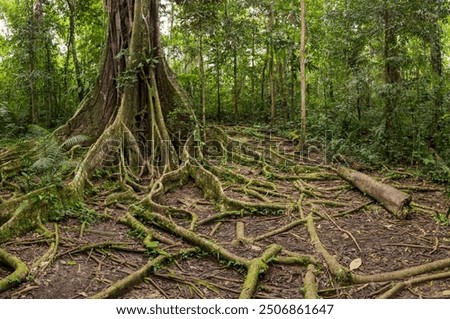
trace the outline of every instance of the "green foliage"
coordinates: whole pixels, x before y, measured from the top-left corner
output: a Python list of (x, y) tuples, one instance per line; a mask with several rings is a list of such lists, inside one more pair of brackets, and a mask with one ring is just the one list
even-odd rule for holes
[(434, 217), (434, 219), (439, 225), (444, 226), (448, 226), (450, 225), (450, 221), (448, 217), (448, 215), (439, 213), (437, 213)]
[[(166, 122), (167, 125), (175, 139), (180, 139), (178, 138), (186, 139), (190, 134), (194, 132), (195, 128), (195, 120), (189, 110), (179, 107), (178, 107), (168, 114)], [(184, 125), (180, 125), (181, 122)]]
[[(46, 127), (55, 127), (60, 125), (68, 119), (79, 104), (79, 91), (88, 92), (92, 87), (98, 72), (98, 63), (100, 59), (106, 28), (104, 11), (102, 1), (98, 0), (77, 0), (77, 9), (75, 13), (75, 35), (80, 70), (76, 73), (72, 52), (73, 48), (68, 42), (69, 36), (69, 21), (71, 14), (66, 0), (58, 0), (40, 1), (41, 6), (35, 5), (33, 1), (14, 1), (0, 0), (0, 25), (5, 27), (0, 30), (0, 92), (1, 102), (17, 117), (19, 129), (23, 125), (30, 124), (30, 105), (33, 98), (37, 114), (37, 123)], [(77, 78), (83, 83), (83, 88), (78, 87)], [(13, 131), (5, 129), (6, 133)]]
[(17, 135), (22, 133), (24, 129), (20, 124), (20, 122), (15, 113), (13, 112), (0, 102), (0, 136), (8, 137), (12, 137), (17, 136)]
[[(426, 174), (437, 181), (448, 182), (450, 159), (450, 97), (448, 54), (450, 40), (449, 1), (388, 0), (320, 1), (307, 1), (308, 44), (307, 48), (308, 116), (309, 138), (322, 142), (329, 161), (340, 155), (351, 156), (371, 165), (391, 163), (423, 167)], [(285, 0), (195, 1), (164, 3), (163, 41), (168, 59), (190, 97), (198, 114), (202, 113), (201, 92), (202, 82), (206, 87), (206, 115), (209, 120), (218, 119), (220, 104), (222, 121), (228, 124), (245, 123), (267, 125), (270, 115), (269, 72), (271, 51), (274, 56), (274, 78), (277, 126), (294, 141), (298, 140), (300, 95), (299, 62), (300, 18), (298, 2)], [(4, 138), (25, 134), (30, 121), (31, 87), (33, 83), (39, 125), (46, 127), (58, 126), (69, 118), (79, 103), (79, 78), (86, 93), (94, 86), (105, 37), (107, 19), (101, 0), (76, 1), (76, 12), (71, 11), (65, 0), (44, 1), (38, 22), (30, 1), (14, 1), (0, 0), (0, 19), (7, 26), (0, 35), (0, 136)], [(32, 168), (27, 174), (57, 170), (60, 162), (66, 164), (69, 171), (72, 164), (62, 159), (58, 145), (47, 140), (37, 159), (28, 159)], [(167, 115), (168, 126), (174, 137), (185, 137), (195, 129), (190, 114), (175, 106), (175, 111)], [(142, 64), (158, 64), (147, 51), (134, 69), (123, 72), (115, 79), (119, 89), (136, 82)], [(75, 19), (75, 37), (80, 69), (78, 75), (69, 41), (71, 13)], [(62, 144), (62, 150), (86, 142), (85, 137), (79, 136)], [(276, 24), (269, 29), (269, 9), (272, 4)], [(203, 57), (204, 79), (200, 77), (200, 53)], [(121, 50), (115, 58), (128, 56), (128, 50)], [(259, 138), (257, 130), (247, 132)], [(434, 161), (435, 153), (441, 158), (441, 162)]]

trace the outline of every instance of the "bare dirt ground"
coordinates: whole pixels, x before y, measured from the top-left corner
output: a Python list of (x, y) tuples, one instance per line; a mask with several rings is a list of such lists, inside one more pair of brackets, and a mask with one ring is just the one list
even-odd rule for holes
[[(373, 283), (351, 284), (338, 281), (325, 264), (322, 256), (311, 242), (310, 236), (304, 222), (276, 234), (268, 233), (287, 225), (311, 213), (316, 217), (315, 228), (324, 247), (343, 266), (354, 268), (355, 262), (360, 265), (352, 271), (356, 274), (372, 275), (403, 269), (445, 259), (450, 257), (450, 227), (437, 223), (435, 216), (439, 213), (445, 214), (450, 203), (444, 193), (445, 188), (397, 171), (383, 181), (413, 194), (413, 200), (417, 205), (406, 220), (397, 219), (380, 205), (325, 168), (319, 171), (329, 174), (313, 178), (303, 169), (300, 161), (296, 167), (283, 166), (271, 176), (262, 166), (205, 152), (211, 164), (228, 168), (248, 178), (274, 184), (273, 188), (246, 184), (232, 176), (219, 176), (224, 192), (231, 198), (257, 203), (273, 203), (284, 205), (285, 209), (277, 212), (256, 210), (196, 224), (195, 231), (201, 237), (218, 244), (234, 254), (250, 260), (259, 257), (270, 244), (278, 244), (285, 250), (301, 255), (312, 255), (321, 263), (315, 272), (319, 298), (375, 298), (392, 287), (395, 281), (390, 280)], [(46, 223), (46, 228), (58, 234), (57, 252), (48, 264), (42, 265), (19, 286), (1, 293), (0, 298), (88, 298), (135, 272), (153, 258), (165, 253), (169, 253), (196, 246), (146, 221), (140, 220), (154, 232), (153, 244), (144, 246), (142, 235), (119, 221), (133, 204), (125, 201), (110, 205), (103, 203), (108, 193), (99, 186), (99, 191), (88, 202), (92, 217), (84, 222), (76, 218)], [(199, 251), (171, 259), (152, 268), (141, 282), (129, 288), (120, 298), (239, 298), (246, 275), (245, 271), (212, 254)], [(260, 277), (254, 298), (304, 298), (303, 284), (306, 272), (306, 267), (273, 262)], [(194, 212), (200, 221), (217, 214), (221, 209), (220, 205), (205, 196), (204, 192), (192, 180), (168, 192), (159, 200), (160, 204)], [(35, 231), (1, 245), (31, 267), (48, 251), (51, 244), (48, 238)], [(407, 286), (396, 294), (395, 298), (448, 298), (450, 294), (450, 278), (438, 280), (431, 280)], [(258, 149), (275, 145), (286, 154), (293, 151), (292, 142), (279, 138), (269, 138), (259, 133), (252, 136), (239, 130), (229, 130), (230, 136), (244, 141)], [(322, 154), (318, 150), (302, 160), (306, 167), (321, 166)], [(175, 212), (169, 219), (187, 230), (193, 221)], [(243, 222), (245, 238), (237, 241), (236, 224)], [(0, 265), (0, 279), (12, 271)], [(374, 177), (382, 181), (384, 176), (369, 172)]]

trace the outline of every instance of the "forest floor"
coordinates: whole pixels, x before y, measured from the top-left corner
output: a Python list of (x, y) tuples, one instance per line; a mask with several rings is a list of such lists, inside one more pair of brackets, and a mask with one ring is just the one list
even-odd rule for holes
[[(241, 157), (224, 157), (212, 142), (205, 146), (204, 154), (211, 166), (226, 168), (240, 175), (224, 174), (217, 175), (228, 198), (251, 203), (262, 203), (284, 208), (278, 210), (258, 208), (223, 215), (220, 219), (210, 218), (224, 209), (191, 179), (159, 197), (158, 204), (173, 208), (169, 220), (182, 228), (192, 230), (201, 238), (215, 243), (234, 255), (250, 260), (260, 257), (269, 245), (276, 244), (292, 255), (310, 256), (321, 261), (315, 272), (319, 298), (375, 298), (390, 289), (395, 281), (389, 280), (365, 283), (341, 283), (323, 263), (323, 258), (312, 241), (304, 217), (313, 212), (315, 229), (324, 247), (342, 265), (351, 269), (354, 274), (369, 275), (390, 272), (445, 259), (450, 256), (450, 227), (439, 223), (435, 216), (445, 215), (450, 203), (443, 186), (430, 183), (401, 170), (383, 174), (367, 172), (370, 176), (412, 194), (415, 207), (406, 220), (397, 219), (379, 204), (339, 177), (324, 164), (324, 154), (319, 148), (311, 147), (309, 154), (301, 157), (294, 152), (294, 144), (287, 139), (271, 136), (266, 132), (242, 128), (223, 128), (231, 138), (266, 154), (270, 147), (290, 160), (273, 172), (262, 163), (247, 162)], [(77, 218), (67, 218), (57, 222), (47, 222), (44, 226), (58, 234), (57, 251), (51, 260), (18, 286), (0, 293), (0, 298), (86, 298), (94, 295), (138, 270), (152, 258), (195, 246), (161, 227), (151, 227), (149, 222), (142, 219), (142, 225), (153, 229), (153, 238), (144, 245), (143, 236), (124, 223), (124, 217), (134, 204), (126, 200), (113, 203), (105, 203), (110, 191), (100, 179), (92, 179), (98, 191), (86, 201), (91, 215), (83, 221)], [(126, 290), (120, 298), (239, 298), (246, 278), (246, 271), (213, 254), (195, 251), (159, 264), (146, 273), (144, 280)], [(269, 262), (265, 273), (260, 276), (254, 298), (304, 298), (303, 282), (308, 268), (296, 264)], [(49, 250), (50, 240), (39, 232), (30, 232), (1, 245), (30, 267)], [(439, 280), (429, 280), (408, 285), (396, 293), (394, 298), (450, 298), (450, 277)], [(12, 270), (0, 265), (0, 278), (8, 276)], [(180, 213), (177, 208), (196, 216), (195, 229), (192, 220)]]

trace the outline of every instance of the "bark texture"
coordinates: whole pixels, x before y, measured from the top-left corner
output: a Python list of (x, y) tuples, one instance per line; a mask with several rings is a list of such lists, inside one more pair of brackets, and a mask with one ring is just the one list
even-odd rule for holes
[(386, 208), (391, 213), (397, 217), (403, 219), (407, 217), (409, 213), (409, 204), (412, 200), (411, 196), (389, 185), (377, 181), (367, 175), (351, 169), (342, 167), (336, 170), (339, 176), (351, 183), (361, 191), (376, 200)]

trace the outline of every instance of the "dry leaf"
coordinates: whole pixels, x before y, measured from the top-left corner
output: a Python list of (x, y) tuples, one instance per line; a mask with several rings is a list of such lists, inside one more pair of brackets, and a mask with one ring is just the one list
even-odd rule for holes
[(263, 249), (261, 247), (253, 245), (250, 246), (251, 250), (257, 251), (261, 251)]
[(362, 260), (360, 258), (356, 258), (358, 259), (355, 259), (350, 263), (349, 268), (351, 271), (358, 269), (362, 264)]

